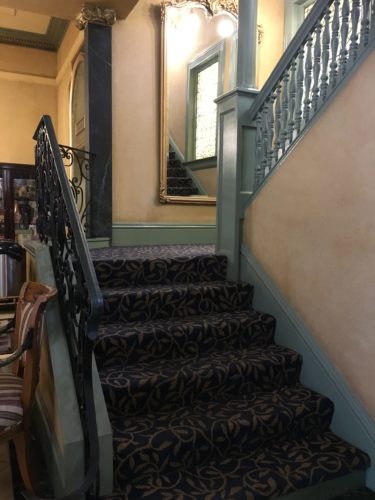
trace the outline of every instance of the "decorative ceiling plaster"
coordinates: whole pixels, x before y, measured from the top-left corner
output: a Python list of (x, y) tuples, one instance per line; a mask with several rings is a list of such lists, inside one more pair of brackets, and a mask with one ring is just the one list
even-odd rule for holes
[(52, 17), (49, 22), (45, 33), (43, 34), (35, 32), (12, 29), (0, 27), (0, 43), (3, 43), (33, 48), (51, 51), (57, 51), (69, 24), (69, 21)]

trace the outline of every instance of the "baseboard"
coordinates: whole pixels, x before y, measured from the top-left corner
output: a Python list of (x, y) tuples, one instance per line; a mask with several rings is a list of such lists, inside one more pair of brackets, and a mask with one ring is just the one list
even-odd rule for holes
[(100, 238), (87, 238), (87, 242), (89, 249), (99, 248), (103, 248), (111, 246), (110, 245), (110, 238), (107, 238), (104, 237)]
[(344, 378), (335, 368), (301, 319), (293, 310), (286, 299), (247, 248), (242, 246), (241, 251), (240, 274), (241, 279), (252, 283), (255, 288), (254, 307), (267, 312), (275, 316), (277, 320), (276, 342), (291, 348), (303, 355), (303, 366), (301, 376), (302, 383), (327, 396), (334, 402), (335, 412), (331, 428), (335, 433), (368, 453), (373, 464), (368, 470), (366, 476), (366, 484), (368, 488), (375, 490), (375, 424)]
[(128, 246), (143, 245), (172, 244), (214, 244), (216, 240), (216, 224), (202, 223), (204, 224), (174, 223), (113, 223), (112, 228), (112, 245), (117, 246), (130, 245)]

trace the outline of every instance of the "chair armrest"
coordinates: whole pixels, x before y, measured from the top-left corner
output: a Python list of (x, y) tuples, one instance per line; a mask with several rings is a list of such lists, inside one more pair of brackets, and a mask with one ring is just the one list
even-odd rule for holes
[(15, 315), (7, 324), (1, 327), (0, 328), (0, 335), (3, 334), (8, 333), (8, 330), (15, 327)]
[(7, 366), (15, 361), (21, 357), (25, 351), (31, 348), (32, 344), (33, 328), (30, 328), (26, 335), (25, 339), (23, 343), (17, 350), (12, 353), (8, 355), (6, 355), (0, 359), (0, 368)]

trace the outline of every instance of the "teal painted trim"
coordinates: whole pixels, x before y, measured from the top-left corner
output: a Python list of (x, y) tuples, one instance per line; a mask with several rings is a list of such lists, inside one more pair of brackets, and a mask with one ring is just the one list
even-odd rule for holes
[[(58, 301), (54, 301), (46, 308), (45, 319), (49, 353), (52, 370), (49, 374), (54, 386), (54, 426), (59, 432), (58, 438), (55, 434), (49, 414), (45, 407), (43, 394), (40, 390), (37, 394), (39, 415), (37, 417), (41, 440), (51, 477), (54, 481), (53, 487), (59, 496), (65, 495), (81, 485), (84, 474), (83, 432), (70, 362), (69, 352), (59, 308)], [(99, 442), (99, 455), (100, 495), (106, 495), (112, 492), (113, 482), (112, 430), (109, 420), (95, 361), (93, 359), (93, 386)], [(56, 288), (49, 247), (36, 241), (29, 240), (24, 245), (28, 253), (28, 258), (34, 259), (36, 279)]]
[(46, 34), (41, 34), (5, 28), (0, 28), (0, 43), (15, 45), (49, 51), (57, 51), (68, 27), (70, 21), (52, 17), (49, 23)]
[(110, 238), (107, 238), (104, 237), (100, 238), (89, 238), (88, 237), (87, 242), (89, 249), (100, 248), (105, 248), (110, 246)]
[(192, 171), (199, 170), (215, 168), (217, 167), (217, 156), (213, 156), (213, 157), (204, 158), (202, 159), (189, 161), (184, 163), (184, 166), (188, 168)]
[(303, 366), (301, 376), (302, 383), (327, 396), (334, 402), (335, 410), (331, 428), (335, 433), (368, 453), (371, 458), (372, 464), (366, 475), (366, 483), (369, 488), (375, 490), (375, 423), (370, 417), (360, 401), (349, 387), (342, 375), (337, 371), (301, 319), (292, 308), (286, 299), (247, 248), (242, 245), (241, 252), (240, 275), (242, 280), (252, 283), (255, 287), (254, 307), (267, 312), (275, 316), (277, 320), (276, 342), (295, 350), (303, 355)]
[(178, 160), (182, 163), (186, 162), (183, 154), (179, 147), (171, 135), (169, 135), (169, 142), (171, 150), (176, 153)]
[(187, 65), (187, 87), (186, 118), (185, 143), (185, 156), (186, 160), (190, 161), (195, 159), (194, 150), (195, 152), (195, 138), (196, 116), (196, 103), (197, 81), (198, 73), (213, 63), (218, 62), (218, 73), (219, 77), (218, 82), (218, 89), (217, 94), (218, 96), (222, 94), (224, 86), (224, 69), (225, 47), (225, 40), (222, 40), (207, 49)]
[(130, 245), (128, 246), (143, 245), (174, 244), (214, 244), (216, 239), (216, 224), (182, 224), (138, 223), (114, 223), (112, 226), (112, 245), (117, 246)]

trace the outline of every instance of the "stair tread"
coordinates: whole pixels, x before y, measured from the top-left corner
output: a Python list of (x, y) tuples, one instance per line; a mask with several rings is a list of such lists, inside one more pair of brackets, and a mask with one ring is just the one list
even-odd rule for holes
[(270, 390), (283, 385), (292, 385), (296, 383), (299, 375), (302, 360), (299, 354), (287, 348), (275, 345), (228, 351), (216, 351), (204, 354), (199, 357), (179, 359), (163, 359), (150, 362), (111, 367), (101, 369), (100, 376), (108, 408), (114, 414), (134, 414), (142, 412), (154, 412), (156, 408), (172, 411), (181, 405), (190, 405), (199, 400), (211, 400), (219, 398), (245, 396), (252, 392)]
[(181, 470), (165, 471), (161, 474), (155, 473), (152, 465), (145, 464), (131, 481), (121, 485), (121, 477), (115, 476), (115, 493), (105, 498), (120, 499), (152, 498), (154, 500), (205, 500), (209, 499), (226, 500), (243, 500), (247, 498), (254, 500), (262, 500), (274, 498), (325, 482), (368, 467), (369, 459), (365, 453), (336, 436), (329, 430), (312, 437), (280, 442), (276, 441), (266, 447), (238, 457), (228, 458), (224, 460), (220, 457), (203, 465), (195, 464)]
[(218, 289), (233, 288), (240, 288), (252, 290), (252, 286), (250, 284), (241, 282), (237, 283), (223, 280), (223, 281), (206, 281), (190, 283), (159, 284), (150, 284), (138, 286), (128, 286), (120, 288), (110, 288), (102, 287), (101, 290), (103, 297), (121, 296), (127, 294), (133, 293), (156, 292), (160, 293), (165, 291), (178, 290), (182, 291), (186, 289), (192, 290), (209, 289), (220, 288)]
[(91, 249), (90, 253), (94, 261), (109, 260), (129, 260), (138, 259), (142, 260), (147, 259), (167, 259), (174, 258), (180, 260), (186, 260), (192, 257), (203, 256), (216, 256), (214, 245), (194, 244), (196, 245), (180, 245), (156, 245), (134, 246), (122, 246), (106, 248)]
[(131, 248), (123, 247), (92, 252), (96, 274), (101, 287), (119, 288), (136, 284), (141, 285), (145, 284), (198, 282), (203, 281), (225, 280), (227, 257), (216, 255), (210, 251), (210, 245), (198, 245), (189, 250), (182, 246), (180, 255), (174, 246), (152, 246), (145, 249), (138, 247)]
[[(246, 399), (231, 399), (224, 401), (201, 402), (190, 407), (179, 408), (172, 412), (156, 413), (130, 417), (111, 417), (113, 432), (115, 459), (121, 461), (122, 474), (128, 473), (129, 478), (133, 476), (135, 468), (143, 461), (154, 464), (160, 472), (170, 466), (170, 462), (179, 462), (181, 468), (196, 463), (204, 463), (214, 456), (219, 455), (223, 458), (251, 451), (264, 445), (272, 439), (300, 437), (304, 434), (309, 435), (328, 429), (333, 414), (333, 404), (329, 399), (299, 384), (268, 392), (260, 392), (252, 394)], [(170, 461), (164, 460), (167, 453)]]
[(180, 359), (175, 360), (165, 359), (142, 363), (137, 363), (135, 367), (132, 364), (118, 367), (102, 368), (101, 374), (110, 373), (121, 373), (127, 376), (138, 375), (142, 376), (167, 375), (168, 373), (183, 372), (184, 369), (190, 367), (192, 371), (201, 370), (205, 370), (210, 367), (221, 366), (229, 364), (238, 364), (242, 361), (253, 363), (257, 363), (269, 360), (279, 362), (285, 357), (302, 357), (296, 351), (280, 345), (273, 344), (268, 346), (258, 346), (235, 350), (227, 351), (217, 351), (206, 353), (196, 357), (188, 357), (182, 360)]
[(188, 316), (182, 318), (172, 318), (149, 321), (141, 321), (125, 323), (117, 322), (100, 325), (95, 347), (95, 353), (97, 360), (102, 362), (106, 359), (106, 365), (121, 363), (146, 361), (152, 358), (159, 359), (167, 356), (175, 358), (185, 356), (192, 356), (216, 349), (243, 347), (250, 345), (263, 345), (270, 344), (273, 339), (276, 322), (274, 316), (253, 309)]
[(155, 320), (164, 318), (179, 317), (190, 315), (208, 314), (213, 312), (228, 311), (251, 308), (253, 292), (253, 287), (246, 283), (236, 283), (224, 281), (208, 281), (193, 283), (183, 283), (136, 286), (112, 289), (102, 288), (102, 293), (104, 301), (104, 313), (102, 319), (103, 323), (123, 321)]

